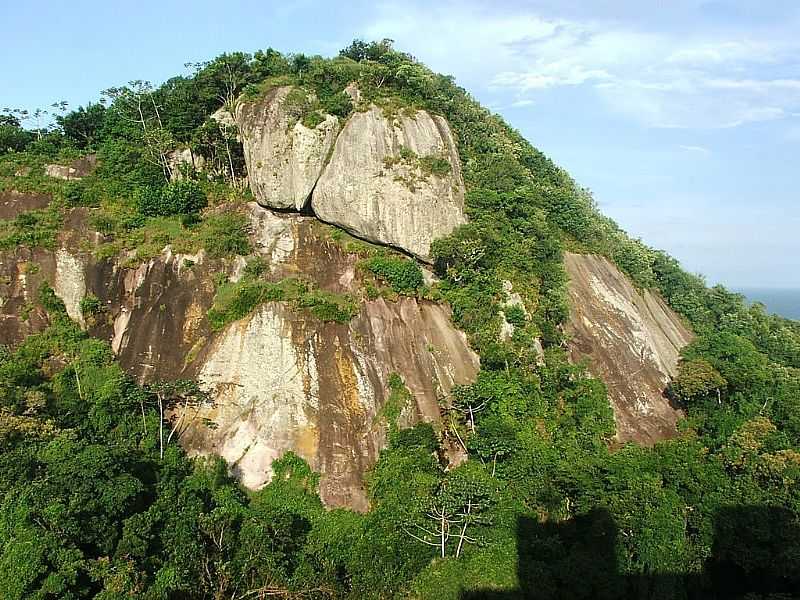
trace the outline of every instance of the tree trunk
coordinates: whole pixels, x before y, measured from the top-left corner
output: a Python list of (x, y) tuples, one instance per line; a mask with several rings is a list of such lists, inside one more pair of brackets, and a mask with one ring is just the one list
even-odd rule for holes
[(446, 549), (446, 539), (445, 535), (446, 525), (446, 520), (444, 510), (441, 516), (440, 526), (441, 544), (441, 557), (445, 559)]
[(465, 538), (465, 534), (468, 524), (469, 519), (468, 518), (471, 512), (471, 502), (472, 501), (468, 500), (467, 507), (467, 511), (465, 516), (465, 520), (460, 535), (459, 543), (457, 547), (456, 554), (456, 558), (460, 557), (464, 542)]
[(164, 453), (164, 429), (163, 427), (164, 419), (163, 400), (161, 395), (159, 393), (158, 397), (160, 422), (159, 423), (159, 433), (160, 455), (160, 459), (164, 460), (163, 459)]

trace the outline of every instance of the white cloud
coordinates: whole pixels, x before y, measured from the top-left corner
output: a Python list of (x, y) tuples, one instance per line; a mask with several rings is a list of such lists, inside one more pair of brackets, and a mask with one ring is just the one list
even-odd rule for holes
[(511, 104), (511, 107), (516, 108), (520, 108), (529, 106), (534, 104), (534, 101), (529, 99), (521, 99), (516, 101)]
[(800, 109), (800, 78), (785, 75), (798, 72), (800, 41), (796, 36), (763, 30), (718, 32), (688, 35), (667, 31), (651, 31), (609, 20), (548, 17), (520, 8), (510, 12), (474, 4), (443, 2), (425, 10), (411, 6), (382, 5), (379, 18), (366, 30), (370, 37), (388, 36), (397, 39), (401, 47), (419, 48), (433, 68), (474, 78), (496, 92), (505, 90), (521, 95), (544, 93), (559, 88), (584, 89), (611, 109), (651, 127), (686, 128), (725, 128), (755, 122), (784, 118)]
[(711, 155), (711, 150), (707, 148), (702, 146), (690, 145), (679, 145), (679, 148), (689, 153), (698, 155), (707, 156)]

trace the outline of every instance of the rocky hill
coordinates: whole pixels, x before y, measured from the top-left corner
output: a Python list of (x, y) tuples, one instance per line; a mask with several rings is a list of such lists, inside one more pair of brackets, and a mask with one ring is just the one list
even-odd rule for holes
[[(726, 551), (712, 555), (710, 537), (725, 502), (795, 504), (798, 474), (800, 334), (797, 324), (777, 318), (682, 271), (673, 259), (632, 239), (596, 211), (591, 197), (564, 172), (461, 89), (385, 43), (354, 45), (333, 59), (267, 52), (225, 55), (156, 89), (139, 82), (111, 91), (110, 103), (74, 110), (49, 131), (28, 132), (9, 120), (0, 131), (12, 146), (0, 156), (0, 372), (1, 480), (8, 491), (0, 509), (0, 583), (17, 599), (53, 588), (80, 597), (117, 590), (154, 597), (244, 597), (259, 593), (329, 597), (451, 597), (484, 588), (557, 598), (569, 560), (587, 575), (583, 598), (614, 588), (622, 599), (639, 584), (622, 573), (698, 572), (712, 564), (739, 565), (727, 552), (740, 542), (721, 538)], [(619, 572), (592, 571), (583, 559), (607, 526), (620, 528)], [(9, 575), (17, 541), (33, 535), (40, 547), (24, 577)], [(541, 561), (533, 588), (522, 566), (511, 576), (517, 554)], [(61, 546), (75, 549), (75, 568), (51, 558)], [(536, 549), (540, 543), (571, 549), (547, 558)], [(666, 584), (677, 595), (689, 581), (680, 574)], [(781, 574), (779, 592), (797, 580)], [(588, 536), (574, 536), (588, 518)]]

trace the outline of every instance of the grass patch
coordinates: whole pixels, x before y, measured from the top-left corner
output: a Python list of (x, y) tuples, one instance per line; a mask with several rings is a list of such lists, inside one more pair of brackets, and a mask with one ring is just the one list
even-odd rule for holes
[(389, 391), (389, 395), (384, 404), (379, 411), (378, 416), (386, 421), (391, 432), (397, 430), (397, 423), (402, 413), (411, 403), (413, 396), (405, 385), (403, 380), (398, 373), (393, 372), (389, 375), (387, 383)]
[(12, 220), (0, 220), (0, 250), (9, 250), (21, 245), (31, 248), (40, 247), (51, 249), (55, 248), (57, 235), (63, 222), (63, 216), (57, 205), (54, 203), (46, 208), (21, 213)]
[(187, 222), (182, 215), (144, 218), (128, 206), (118, 204), (105, 206), (91, 217), (90, 223), (95, 229), (114, 239), (94, 248), (96, 258), (111, 258), (126, 250), (135, 251), (135, 255), (128, 260), (125, 266), (135, 266), (160, 254), (166, 245), (171, 245), (175, 253), (192, 254), (204, 248), (211, 258), (221, 258), (252, 253), (249, 237), (249, 221), (245, 215), (233, 210), (227, 212), (207, 214), (194, 224)]
[(347, 323), (358, 313), (358, 306), (351, 296), (313, 289), (309, 283), (296, 279), (288, 279), (277, 282), (269, 282), (255, 279), (245, 276), (237, 283), (225, 283), (219, 286), (212, 306), (207, 315), (213, 330), (220, 330), (230, 323), (245, 317), (262, 304), (266, 302), (279, 301), (291, 303), (295, 309), (309, 311), (318, 319), (325, 322)]

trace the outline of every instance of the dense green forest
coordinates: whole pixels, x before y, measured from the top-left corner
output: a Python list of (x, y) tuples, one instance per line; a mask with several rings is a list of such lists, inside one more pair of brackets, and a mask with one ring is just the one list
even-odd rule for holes
[[(235, 130), (209, 115), (286, 83), (313, 93), (314, 102), (297, 102), (297, 119), (313, 126), (325, 112), (344, 118), (355, 109), (343, 88), (355, 80), (364, 98), (391, 113), (418, 106), (447, 117), (457, 137), (467, 191), (468, 223), (434, 244), (435, 268), (442, 282), (433, 290), (423, 288), (418, 268), (407, 260), (377, 253), (365, 267), (397, 291), (445, 300), (482, 360), (476, 383), (455, 388), (443, 404), (442, 426), (390, 427), (389, 444), (365, 482), (372, 508), (367, 514), (325, 509), (317, 494), (318, 476), (291, 452), (274, 463), (274, 480), (256, 493), (240, 488), (220, 459), (189, 459), (170, 435), (164, 407), (203, 395), (192, 381), (137, 385), (118, 367), (107, 344), (83, 334), (47, 286), (36, 300), (49, 312), (51, 326), (0, 355), (0, 595), (3, 599), (88, 598), (562, 598), (800, 598), (800, 323), (773, 316), (739, 296), (683, 271), (674, 259), (631, 238), (598, 212), (590, 195), (545, 156), (453, 82), (384, 42), (355, 42), (334, 58), (266, 52), (225, 54), (155, 88), (143, 81), (106, 91), (103, 102), (59, 113), (49, 127), (31, 122), (30, 113), (9, 111), (0, 118), (0, 188), (51, 193), (51, 205), (0, 224), (0, 248), (52, 246), (68, 208), (93, 206), (93, 225), (111, 239), (96, 250), (101, 256), (136, 249), (131, 265), (156, 255), (166, 243), (223, 256), (251, 254), (240, 205), (250, 194), (240, 185), (245, 163)], [(563, 250), (594, 252), (608, 256), (641, 288), (657, 289), (697, 333), (668, 392), (686, 411), (677, 437), (648, 448), (613, 443), (614, 419), (603, 384), (567, 360), (562, 326), (568, 314)], [(259, 269), (253, 262), (248, 287), (215, 314), (220, 326), (272, 297), (304, 302), (303, 292), (258, 285)], [(99, 168), (80, 182), (45, 178), (43, 164), (67, 161), (96, 152)], [(507, 311), (517, 326), (510, 342), (499, 341), (504, 279), (521, 293), (529, 313)], [(183, 179), (172, 182), (168, 152), (184, 146), (206, 159), (203, 173), (187, 168)], [(469, 450), (469, 461), (447, 470), (443, 447), (456, 440)], [(311, 298), (309, 306), (322, 306), (321, 318), (349, 320), (349, 307)], [(401, 380), (390, 380), (392, 395), (407, 393)], [(534, 343), (538, 337), (546, 350), (540, 359)]]

